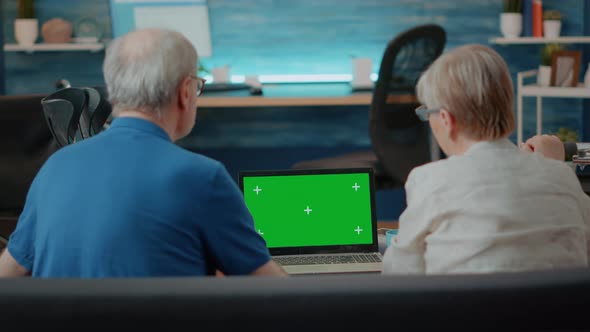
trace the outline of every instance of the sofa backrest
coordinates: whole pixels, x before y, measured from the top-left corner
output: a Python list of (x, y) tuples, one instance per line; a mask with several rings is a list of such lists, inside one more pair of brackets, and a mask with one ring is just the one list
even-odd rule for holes
[(46, 95), (40, 94), (28, 95), (0, 96), (0, 214), (6, 211), (19, 211), (23, 207), (27, 191), (34, 177), (44, 162), (56, 149), (54, 142), (45, 120), (42, 109), (41, 100)]
[(571, 330), (590, 327), (590, 320), (586, 314), (590, 304), (590, 269), (579, 269), (544, 272), (510, 273), (482, 275), (428, 276), (341, 275), (321, 276), (304, 276), (287, 278), (269, 277), (102, 279), (0, 279), (0, 326), (26, 327), (31, 324), (45, 328), (92, 327), (117, 327), (124, 323), (132, 322), (134, 329), (163, 325), (168, 331), (187, 324), (192, 329), (199, 330), (207, 328), (269, 330), (277, 331), (340, 330), (375, 331), (371, 328), (380, 327), (388, 330), (427, 329), (458, 330), (504, 329), (529, 330)]

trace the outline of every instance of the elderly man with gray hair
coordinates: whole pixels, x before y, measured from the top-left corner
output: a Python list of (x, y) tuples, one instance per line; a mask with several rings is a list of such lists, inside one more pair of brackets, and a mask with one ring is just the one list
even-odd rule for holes
[(230, 275), (285, 275), (283, 269), (272, 261), (263, 238), (255, 231), (252, 218), (235, 183), (221, 163), (181, 148), (173, 143), (188, 134), (195, 124), (197, 99), (203, 88), (204, 80), (196, 76), (197, 52), (189, 41), (178, 32), (160, 29), (146, 29), (133, 32), (113, 41), (107, 50), (103, 68), (106, 83), (115, 118), (109, 129), (91, 138), (63, 148), (53, 154), (38, 173), (29, 190), (25, 206), (5, 251), (0, 258), (0, 276), (75, 277), (211, 276), (218, 271)]
[(423, 105), (416, 110), (417, 115), (429, 123), (433, 134), (441, 148), (449, 157), (414, 169), (406, 181), (407, 207), (400, 217), (398, 234), (384, 255), (384, 273), (412, 273), (431, 274), (503, 272), (587, 266), (590, 234), (590, 199), (584, 193), (575, 175), (565, 163), (545, 158), (540, 153), (524, 153), (507, 138), (514, 129), (513, 86), (508, 68), (502, 57), (489, 47), (478, 45), (465, 45), (446, 53), (436, 60), (420, 79), (417, 88), (418, 97)]

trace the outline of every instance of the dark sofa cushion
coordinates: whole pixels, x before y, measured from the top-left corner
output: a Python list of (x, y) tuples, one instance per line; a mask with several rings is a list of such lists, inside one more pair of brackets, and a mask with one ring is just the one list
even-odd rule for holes
[(44, 162), (57, 148), (45, 121), (40, 101), (46, 95), (38, 94), (32, 95), (0, 96), (0, 214), (17, 214), (22, 210), (28, 189), (34, 177)]

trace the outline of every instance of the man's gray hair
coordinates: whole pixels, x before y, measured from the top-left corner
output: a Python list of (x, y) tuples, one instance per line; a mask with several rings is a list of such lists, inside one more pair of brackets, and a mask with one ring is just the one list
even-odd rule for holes
[(507, 65), (501, 56), (494, 50), (484, 45), (471, 44), (459, 47), (439, 57), (421, 77), (417, 85), (417, 93), (419, 101), (429, 108), (443, 108), (453, 114), (463, 133), (471, 138), (479, 140), (491, 140), (506, 137), (512, 132), (515, 126), (513, 107), (513, 85)]
[(114, 40), (107, 49), (103, 69), (105, 82), (108, 90), (109, 100), (113, 106), (113, 115), (118, 115), (121, 110), (130, 109), (147, 112), (159, 117), (162, 108), (172, 103), (180, 83), (190, 75), (195, 75), (197, 66), (197, 53), (191, 42), (179, 32), (162, 29), (145, 29), (135, 31)]

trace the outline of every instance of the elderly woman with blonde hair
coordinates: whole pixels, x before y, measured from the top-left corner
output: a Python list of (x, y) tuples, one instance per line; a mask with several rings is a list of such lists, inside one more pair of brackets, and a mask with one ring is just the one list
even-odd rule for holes
[(415, 111), (423, 121), (428, 121), (437, 142), (448, 158), (417, 167), (409, 175), (406, 184), (407, 207), (399, 219), (399, 231), (384, 255), (384, 273), (421, 273), (430, 274), (502, 272), (588, 266), (588, 245), (590, 237), (590, 199), (584, 193), (573, 171), (565, 163), (543, 157), (541, 153), (524, 153), (507, 138), (514, 129), (513, 86), (505, 60), (491, 48), (480, 45), (465, 45), (440, 56), (421, 77), (417, 86), (418, 98), (423, 105)]

